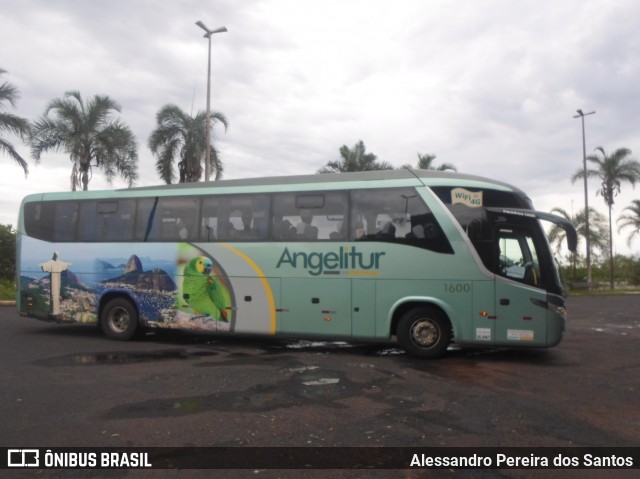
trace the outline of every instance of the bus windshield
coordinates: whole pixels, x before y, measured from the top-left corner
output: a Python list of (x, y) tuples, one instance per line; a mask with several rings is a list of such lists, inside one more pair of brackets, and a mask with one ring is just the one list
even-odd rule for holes
[[(565, 295), (565, 289), (561, 279), (557, 261), (552, 256), (548, 242), (539, 220), (551, 221), (565, 230), (569, 249), (575, 252), (577, 241), (577, 237), (574, 227), (568, 220), (551, 214), (534, 211), (527, 197), (510, 192), (486, 191), (468, 191), (461, 188), (449, 188), (436, 187), (432, 188), (445, 204), (465, 232), (485, 267), (493, 273), (525, 284), (543, 289), (554, 294)], [(465, 195), (476, 200), (456, 201), (456, 195), (460, 195), (460, 190), (465, 191)]]

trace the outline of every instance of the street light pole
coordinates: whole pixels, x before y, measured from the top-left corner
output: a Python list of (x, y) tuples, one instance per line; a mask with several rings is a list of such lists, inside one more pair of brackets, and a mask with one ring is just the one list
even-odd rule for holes
[(206, 154), (205, 167), (205, 181), (209, 181), (211, 173), (210, 156), (211, 133), (210, 114), (210, 88), (211, 66), (211, 36), (216, 33), (220, 33), (229, 31), (224, 26), (214, 30), (209, 30), (202, 21), (197, 21), (196, 24), (198, 26), (206, 32), (204, 38), (208, 38), (208, 66), (207, 83), (206, 128), (206, 141), (205, 150)]
[(587, 277), (587, 286), (589, 290), (591, 289), (592, 275), (591, 267), (590, 248), (589, 210), (588, 203), (587, 175), (586, 154), (585, 126), (584, 117), (590, 115), (595, 114), (595, 111), (584, 113), (581, 109), (577, 109), (577, 114), (572, 118), (581, 118), (582, 128), (583, 157), (584, 179), (585, 210), (585, 224), (586, 232), (585, 236), (586, 244), (586, 255)]

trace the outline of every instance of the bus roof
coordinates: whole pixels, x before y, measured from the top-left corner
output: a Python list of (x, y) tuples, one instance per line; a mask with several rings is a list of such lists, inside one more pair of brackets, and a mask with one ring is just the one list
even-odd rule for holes
[(506, 183), (478, 176), (443, 171), (413, 169), (397, 169), (362, 172), (317, 174), (250, 178), (147, 186), (111, 190), (69, 191), (50, 192), (27, 195), (22, 203), (42, 200), (97, 199), (135, 196), (146, 197), (159, 195), (174, 196), (197, 194), (267, 193), (290, 191), (307, 191), (391, 187), (424, 186), (435, 187), (459, 187), (475, 189), (479, 188), (511, 192), (520, 197), (528, 199), (527, 195), (519, 189)]
[(128, 191), (161, 190), (208, 188), (246, 187), (287, 185), (300, 185), (336, 183), (399, 180), (418, 180), (426, 186), (445, 186), (450, 185), (461, 186), (466, 185), (470, 187), (491, 187), (497, 189), (522, 193), (519, 189), (506, 183), (478, 176), (444, 171), (413, 169), (404, 169), (359, 172), (317, 174), (247, 178), (243, 179), (219, 180), (207, 182), (187, 183), (138, 187), (122, 189)]

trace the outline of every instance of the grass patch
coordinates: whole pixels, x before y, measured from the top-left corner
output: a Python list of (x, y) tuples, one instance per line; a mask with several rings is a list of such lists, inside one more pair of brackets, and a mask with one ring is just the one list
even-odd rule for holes
[(15, 301), (16, 291), (14, 281), (5, 279), (0, 279), (0, 301)]
[(626, 295), (629, 294), (640, 294), (640, 289), (636, 288), (618, 288), (614, 289), (606, 288), (599, 288), (597, 289), (593, 289), (590, 291), (587, 289), (580, 289), (570, 290), (568, 294), (569, 297), (594, 296)]

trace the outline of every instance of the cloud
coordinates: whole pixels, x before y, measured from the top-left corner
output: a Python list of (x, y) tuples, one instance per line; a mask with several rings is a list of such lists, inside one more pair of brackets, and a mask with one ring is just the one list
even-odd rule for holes
[[(572, 118), (577, 107), (598, 112), (587, 120), (587, 149), (629, 147), (639, 155), (636, 115), (640, 108), (636, 85), (640, 72), (640, 5), (630, 0), (570, 0), (542, 4), (537, 1), (381, 1), (336, 0), (176, 1), (126, 0), (80, 2), (69, 0), (4, 1), (0, 41), (5, 46), (1, 67), (11, 72), (7, 78), (22, 91), (17, 113), (28, 118), (37, 118), (50, 100), (74, 88), (86, 98), (98, 93), (107, 94), (122, 105), (121, 118), (131, 126), (139, 143), (141, 185), (158, 183), (153, 157), (146, 146), (158, 109), (170, 102), (192, 112), (205, 109), (207, 44), (195, 22), (200, 19), (211, 28), (225, 25), (230, 31), (212, 38), (212, 107), (229, 117), (229, 131), (215, 130), (227, 178), (311, 173), (338, 156), (339, 146), (363, 140), (368, 150), (397, 166), (415, 161), (417, 152), (437, 154), (439, 161), (455, 164), (461, 172), (493, 177), (522, 187), (544, 210), (573, 200), (577, 209), (583, 200), (579, 185), (570, 185), (569, 176), (582, 165), (581, 122)], [(1, 189), (19, 194), (44, 188), (67, 189), (69, 160), (63, 154), (45, 158), (28, 179), (4, 157), (0, 158)], [(635, 193), (628, 186), (619, 204), (620, 212)], [(2, 210), (17, 210), (17, 203), (5, 200)], [(0, 213), (0, 223), (16, 213)], [(593, 185), (592, 204), (599, 204)]]

